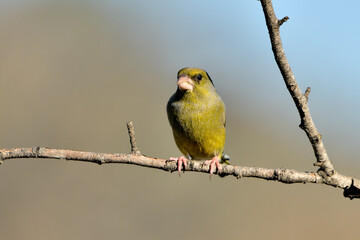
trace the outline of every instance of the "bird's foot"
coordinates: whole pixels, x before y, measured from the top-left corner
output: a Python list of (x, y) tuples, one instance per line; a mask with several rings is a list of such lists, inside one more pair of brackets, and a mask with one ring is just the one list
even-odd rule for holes
[(184, 170), (187, 166), (187, 161), (188, 159), (183, 156), (181, 156), (177, 158), (175, 157), (170, 157), (168, 161), (176, 161), (177, 163), (179, 176), (180, 178), (180, 174), (182, 167), (183, 164), (184, 166)]
[(212, 173), (214, 173), (217, 168), (217, 170), (221, 170), (220, 169), (219, 157), (215, 156), (217, 157), (213, 157), (212, 160), (208, 160), (203, 163), (206, 164), (210, 164), (210, 180), (211, 178)]

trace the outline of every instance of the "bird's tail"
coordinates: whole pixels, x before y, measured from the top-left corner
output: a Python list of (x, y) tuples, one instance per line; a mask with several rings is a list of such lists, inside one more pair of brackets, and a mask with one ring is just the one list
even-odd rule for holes
[(222, 164), (226, 164), (229, 165), (230, 163), (230, 156), (227, 155), (223, 153), (222, 152), (221, 161), (220, 163)]

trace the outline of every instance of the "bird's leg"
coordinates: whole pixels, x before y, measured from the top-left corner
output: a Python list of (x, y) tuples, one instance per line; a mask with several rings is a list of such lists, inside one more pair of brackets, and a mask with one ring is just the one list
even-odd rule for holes
[(211, 178), (212, 173), (216, 172), (214, 170), (214, 168), (220, 170), (220, 167), (219, 158), (220, 157), (216, 156), (211, 159), (213, 160), (208, 160), (203, 163), (206, 164), (210, 164), (210, 180)]
[(183, 156), (181, 156), (177, 158), (175, 157), (171, 157), (170, 156), (169, 161), (176, 161), (178, 166), (179, 178), (180, 176), (181, 169), (183, 164), (184, 166), (184, 170), (187, 166), (187, 161), (188, 159)]

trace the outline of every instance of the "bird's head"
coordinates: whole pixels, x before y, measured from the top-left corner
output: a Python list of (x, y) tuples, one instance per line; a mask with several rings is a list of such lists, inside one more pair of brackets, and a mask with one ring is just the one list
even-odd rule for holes
[(178, 79), (177, 84), (180, 91), (195, 91), (199, 89), (214, 89), (214, 86), (212, 81), (210, 77), (207, 72), (199, 68), (183, 68), (178, 72), (177, 79)]

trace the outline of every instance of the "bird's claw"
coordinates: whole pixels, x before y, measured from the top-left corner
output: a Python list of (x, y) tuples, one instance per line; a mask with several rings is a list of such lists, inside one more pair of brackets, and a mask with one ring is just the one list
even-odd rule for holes
[(212, 160), (208, 160), (203, 163), (206, 164), (210, 164), (210, 180), (213, 173), (214, 173), (216, 169), (219, 170), (221, 169), (219, 161), (219, 157), (216, 157), (212, 158)]
[(170, 156), (169, 161), (176, 161), (177, 163), (178, 170), (179, 176), (180, 178), (180, 174), (182, 167), (183, 164), (184, 166), (184, 170), (187, 166), (187, 161), (188, 159), (183, 156), (181, 156), (177, 158), (175, 157), (171, 157)]

